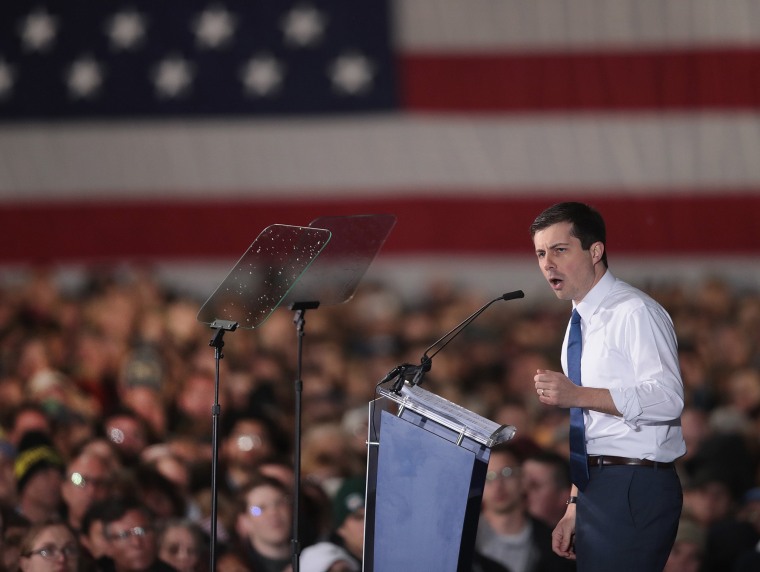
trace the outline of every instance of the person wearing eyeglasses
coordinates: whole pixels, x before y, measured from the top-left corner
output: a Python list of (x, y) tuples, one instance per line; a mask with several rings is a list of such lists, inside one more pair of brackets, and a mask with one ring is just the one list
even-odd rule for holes
[(562, 572), (575, 570), (575, 563), (560, 557), (552, 552), (551, 528), (528, 514), (520, 459), (510, 443), (503, 443), (492, 448), (488, 464), (475, 550), (479, 554), (500, 564), (511, 572)]
[(79, 564), (80, 548), (74, 533), (65, 523), (61, 522), (49, 521), (32, 525), (21, 540), (20, 549), (19, 569), (23, 572), (74, 572), (78, 570)]
[(106, 543), (107, 557), (101, 559), (98, 563), (102, 572), (176, 572), (175, 568), (159, 559), (157, 538), (154, 520), (148, 509), (136, 500), (126, 498), (115, 500), (107, 505), (101, 515)]
[(73, 457), (67, 464), (65, 476), (61, 489), (61, 494), (68, 524), (76, 531), (81, 530), (82, 518), (93, 502), (103, 500), (109, 496), (110, 486), (113, 482), (113, 476), (106, 460), (94, 453), (86, 451)]

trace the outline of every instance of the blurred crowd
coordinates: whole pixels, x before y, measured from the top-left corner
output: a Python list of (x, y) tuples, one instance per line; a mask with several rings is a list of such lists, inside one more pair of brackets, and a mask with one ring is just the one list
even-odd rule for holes
[[(195, 319), (203, 299), (160, 283), (148, 269), (94, 269), (74, 287), (62, 285), (52, 270), (40, 268), (0, 287), (0, 500), (2, 527), (0, 570), (44, 570), (33, 563), (61, 559), (76, 563), (70, 570), (207, 570), (211, 513), (213, 406), (218, 395), (221, 413), (218, 419), (217, 543), (219, 571), (284, 571), (290, 566), (295, 412), (298, 345), (293, 312), (278, 308), (261, 327), (226, 333), (220, 361), (209, 343), (214, 331)], [(302, 571), (358, 570), (361, 563), (367, 412), (378, 382), (399, 363), (418, 363), (426, 348), (499, 292), (459, 285), (454, 280), (431, 283), (423, 293), (404, 297), (389, 284), (365, 282), (349, 302), (305, 312), (302, 361), (301, 520)], [(686, 398), (682, 422), (689, 453), (677, 462), (685, 492), (682, 524), (667, 570), (674, 572), (749, 570), (757, 561), (760, 536), (760, 290), (744, 291), (716, 278), (697, 284), (641, 285), (670, 312), (676, 326)], [(547, 535), (562, 515), (570, 484), (566, 473), (567, 413), (538, 403), (532, 380), (536, 369), (560, 369), (559, 354), (571, 307), (553, 300), (546, 302), (515, 301), (491, 307), (436, 356), (423, 387), (494, 421), (518, 428), (493, 481), (513, 483), (516, 509)], [(522, 571), (553, 569), (525, 551), (520, 562), (484, 552), (476, 560), (476, 569)], [(484, 511), (505, 499), (486, 487)]]

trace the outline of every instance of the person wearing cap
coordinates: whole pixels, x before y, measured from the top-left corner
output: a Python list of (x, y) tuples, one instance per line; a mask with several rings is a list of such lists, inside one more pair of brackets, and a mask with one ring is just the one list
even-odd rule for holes
[(364, 537), (365, 493), (365, 477), (351, 477), (344, 480), (333, 498), (333, 516), (334, 530), (328, 539), (331, 543), (345, 550), (357, 565), (361, 565), (363, 559)]
[(14, 472), (14, 466), (16, 453), (15, 448), (10, 441), (0, 438), (0, 507), (15, 507), (17, 502), (16, 483)]
[(17, 484), (18, 498), (18, 505), (17, 510), (32, 523), (44, 522), (51, 518), (58, 516), (61, 500), (61, 486), (63, 481), (64, 461), (53, 446), (51, 441), (44, 433), (33, 431), (25, 434), (21, 438), (14, 464), (14, 471)]
[(300, 556), (300, 569), (304, 572), (359, 572), (360, 567), (352, 557), (342, 548), (330, 542), (320, 542), (303, 549)]

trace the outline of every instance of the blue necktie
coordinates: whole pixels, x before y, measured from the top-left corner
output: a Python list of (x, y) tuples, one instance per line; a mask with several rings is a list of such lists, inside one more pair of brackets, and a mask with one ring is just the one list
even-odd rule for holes
[[(583, 492), (589, 480), (588, 465), (585, 440), (585, 430), (583, 412), (581, 408), (572, 407), (570, 411), (570, 429), (569, 433), (570, 455), (570, 466), (572, 482)], [(568, 377), (577, 385), (582, 385), (581, 378), (581, 358), (582, 348), (581, 321), (579, 313), (574, 308), (571, 319), (567, 350)]]

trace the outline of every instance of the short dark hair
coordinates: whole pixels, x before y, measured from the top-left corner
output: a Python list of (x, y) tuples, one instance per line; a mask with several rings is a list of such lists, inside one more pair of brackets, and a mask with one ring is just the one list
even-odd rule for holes
[(552, 469), (552, 479), (556, 488), (560, 489), (569, 488), (572, 484), (570, 473), (569, 462), (563, 455), (551, 450), (543, 450), (526, 458), (526, 461), (533, 461), (547, 466)]
[(80, 534), (89, 535), (91, 528), (94, 523), (99, 521), (104, 522), (104, 515), (112, 515), (111, 508), (114, 503), (114, 497), (111, 498), (94, 501), (88, 508), (82, 518), (80, 528)]
[(572, 223), (571, 235), (579, 239), (584, 250), (589, 250), (592, 244), (599, 241), (605, 246), (601, 261), (608, 268), (606, 242), (606, 226), (603, 218), (597, 210), (586, 204), (578, 202), (561, 202), (548, 208), (538, 215), (530, 227), (531, 239), (538, 232), (558, 223), (567, 222)]
[(118, 497), (103, 505), (102, 510), (99, 514), (100, 519), (103, 523), (104, 529), (104, 534), (107, 539), (111, 539), (112, 535), (108, 527), (113, 523), (124, 517), (128, 512), (137, 511), (143, 513), (148, 521), (153, 522), (154, 516), (150, 509), (136, 498), (129, 496), (124, 497)]
[(290, 488), (282, 482), (275, 478), (258, 473), (254, 473), (252, 477), (239, 489), (237, 496), (238, 513), (246, 513), (248, 509), (247, 495), (254, 490), (263, 487), (268, 487), (276, 489), (286, 496), (290, 496), (291, 492)]

